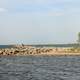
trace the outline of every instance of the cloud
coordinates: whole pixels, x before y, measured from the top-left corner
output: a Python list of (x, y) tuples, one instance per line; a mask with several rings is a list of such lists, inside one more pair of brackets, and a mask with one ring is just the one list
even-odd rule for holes
[(4, 8), (0, 8), (0, 12), (6, 12), (8, 10)]
[(0, 7), (8, 7), (9, 6), (10, 7), (17, 4), (26, 4), (27, 5), (32, 4), (30, 5), (35, 4), (39, 5), (40, 3), (40, 5), (49, 4), (60, 4), (64, 3), (62, 4), (66, 3), (70, 3), (71, 2), (72, 3), (79, 2), (79, 0), (74, 1), (76, 0), (0, 0)]
[(64, 12), (50, 12), (49, 11), (48, 16), (63, 16), (64, 14)]
[(70, 0), (66, 1), (68, 0), (16, 0), (16, 2), (23, 4), (42, 4), (40, 5), (47, 4), (54, 4), (67, 2)]
[[(57, 11), (59, 12), (53, 11), (43, 11), (39, 12), (41, 11), (37, 11), (32, 13), (31, 14), (38, 16), (64, 16), (65, 14), (66, 13), (62, 12)], [(28, 14), (29, 16), (30, 14), (30, 13)]]

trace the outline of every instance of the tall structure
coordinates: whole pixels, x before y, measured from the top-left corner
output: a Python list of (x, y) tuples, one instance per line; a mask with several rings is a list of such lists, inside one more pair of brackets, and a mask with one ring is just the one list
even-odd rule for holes
[(80, 31), (78, 34), (78, 44), (80, 44)]

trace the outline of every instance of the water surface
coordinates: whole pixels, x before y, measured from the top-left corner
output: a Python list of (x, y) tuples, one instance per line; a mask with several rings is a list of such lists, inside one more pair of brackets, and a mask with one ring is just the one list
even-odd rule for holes
[(78, 56), (62, 56), (58, 57), (48, 56), (28, 56), (26, 57), (0, 57), (0, 80), (80, 80), (80, 57)]

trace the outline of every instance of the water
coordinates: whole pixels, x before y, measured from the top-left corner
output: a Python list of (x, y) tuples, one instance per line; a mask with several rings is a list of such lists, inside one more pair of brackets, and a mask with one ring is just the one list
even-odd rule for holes
[(0, 45), (0, 49), (3, 48), (10, 48), (14, 46), (12, 45)]
[(0, 80), (80, 80), (80, 56), (62, 56), (58, 57), (48, 56), (29, 56), (25, 57), (0, 57)]

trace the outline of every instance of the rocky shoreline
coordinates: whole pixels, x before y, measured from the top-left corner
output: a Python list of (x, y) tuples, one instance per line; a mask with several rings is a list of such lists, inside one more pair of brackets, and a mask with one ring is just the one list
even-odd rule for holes
[(70, 47), (72, 48), (57, 48), (43, 47), (36, 47), (28, 46), (18, 45), (13, 48), (10, 48), (0, 49), (0, 56), (21, 56), (34, 55), (34, 56), (37, 55), (54, 55), (52, 56), (61, 55), (80, 55), (80, 50), (78, 47), (77, 49)]

